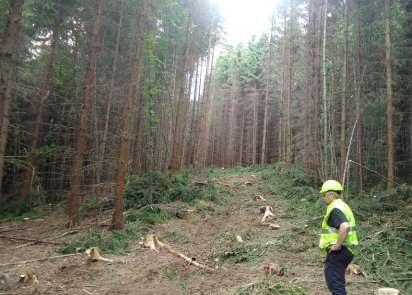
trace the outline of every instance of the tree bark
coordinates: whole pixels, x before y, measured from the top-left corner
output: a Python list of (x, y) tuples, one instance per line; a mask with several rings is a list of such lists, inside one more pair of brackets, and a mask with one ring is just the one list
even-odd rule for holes
[(0, 125), (0, 200), (2, 196), (2, 184), (4, 169), (4, 163), (7, 141), (9, 125), (10, 107), (16, 76), (17, 56), (17, 50), (20, 37), (22, 12), (23, 12), (24, 0), (9, 0), (10, 8), (4, 32), (0, 32)]
[(89, 116), (91, 115), (95, 96), (96, 72), (97, 56), (101, 46), (101, 42), (100, 33), (102, 24), (103, 4), (103, 0), (96, 0), (96, 17), (91, 35), (91, 41), (89, 47), (89, 58), (83, 85), (83, 91), (82, 104), (80, 112), (79, 125), (76, 142), (76, 151), (71, 170), (70, 179), (70, 189), (68, 203), (68, 219), (69, 217), (68, 227), (73, 227), (80, 224), (80, 216), (79, 211), (81, 203), (81, 188), (83, 164), (88, 142), (90, 125), (90, 120)]
[(327, 34), (328, 0), (324, 0), (323, 28), (323, 33), (322, 56), (322, 66), (323, 86), (322, 84), (323, 93), (322, 97), (323, 103), (323, 108), (322, 112), (323, 118), (323, 135), (322, 142), (323, 144), (321, 156), (322, 156), (322, 166), (321, 164), (322, 177), (329, 175), (328, 153), (330, 150), (328, 136), (329, 129), (328, 122), (328, 112), (327, 89), (327, 82), (326, 75), (327, 77), (326, 60), (326, 54)]
[(273, 54), (272, 48), (273, 34), (275, 24), (274, 21), (274, 17), (272, 17), (271, 31), (269, 38), (269, 54), (266, 69), (266, 74), (265, 97), (264, 108), (263, 129), (261, 150), (261, 158), (260, 160), (261, 164), (265, 164), (267, 161), (267, 149), (268, 151), (267, 143), (268, 123), (270, 120), (270, 115), (271, 113), (269, 109), (270, 91), (270, 81), (271, 69)]
[(286, 139), (286, 163), (290, 165), (292, 162), (293, 157), (292, 152), (292, 136), (291, 113), (291, 106), (293, 94), (293, 58), (294, 60), (293, 53), (293, 31), (294, 11), (294, 7), (293, 0), (290, 0), (290, 13), (288, 39), (288, 62), (287, 60), (288, 68), (288, 85), (286, 102), (287, 106), (287, 116)]
[(208, 55), (206, 63), (204, 88), (203, 95), (202, 99), (199, 119), (198, 138), (196, 145), (195, 160), (195, 165), (199, 167), (204, 167), (206, 163), (207, 153), (209, 145), (209, 134), (210, 128), (209, 124), (210, 114), (210, 93), (212, 73), (212, 68), (214, 57), (214, 44), (212, 44), (212, 29), (211, 27), (209, 32), (208, 49)]
[[(363, 122), (361, 113), (363, 108), (362, 93), (363, 76), (362, 65), (362, 60), (361, 37), (362, 39), (361, 30), (361, 18), (360, 1), (358, 1), (357, 31), (356, 61), (356, 65), (355, 85), (357, 85), (356, 90), (356, 118), (358, 119), (357, 134), (357, 148), (358, 162), (363, 165), (363, 153), (362, 149), (363, 145)], [(363, 169), (360, 165), (358, 168), (359, 185), (359, 189), (360, 193), (363, 193), (364, 181), (363, 173)]]
[(386, 79), (387, 105), (386, 115), (387, 117), (387, 142), (388, 146), (387, 153), (387, 187), (392, 188), (394, 183), (395, 173), (395, 162), (394, 139), (393, 114), (394, 114), (393, 99), (392, 79), (391, 44), (391, 0), (385, 0), (385, 57)]
[(185, 104), (186, 97), (185, 92), (186, 80), (186, 76), (188, 60), (190, 49), (190, 39), (192, 23), (192, 20), (190, 16), (188, 16), (186, 31), (186, 37), (185, 44), (183, 50), (182, 56), (180, 58), (180, 62), (177, 69), (177, 80), (178, 98), (176, 108), (176, 116), (173, 137), (172, 153), (170, 165), (170, 170), (175, 171), (181, 168), (183, 153), (184, 133), (184, 123), (186, 119)]
[(120, 230), (124, 228), (123, 209), (124, 211), (124, 200), (123, 196), (125, 188), (125, 178), (127, 174), (129, 163), (130, 143), (132, 135), (133, 125), (133, 115), (135, 112), (135, 105), (136, 97), (139, 92), (139, 88), (141, 73), (141, 67), (144, 44), (145, 22), (145, 15), (148, 4), (148, 0), (143, 0), (143, 5), (139, 7), (138, 14), (137, 34), (136, 39), (137, 42), (133, 56), (133, 60), (131, 66), (130, 79), (128, 83), (127, 94), (127, 102), (123, 112), (123, 119), (121, 135), (121, 141), (119, 162), (118, 163), (116, 195), (112, 220), (111, 229)]
[(342, 176), (345, 165), (345, 162), (347, 150), (346, 145), (346, 134), (347, 116), (346, 111), (347, 105), (346, 107), (347, 101), (347, 85), (348, 63), (348, 0), (344, 0), (344, 22), (343, 27), (344, 25), (343, 31), (344, 29), (343, 36), (343, 56), (342, 79), (342, 86), (341, 109), (341, 122), (340, 145), (340, 170)]
[(59, 37), (59, 28), (62, 17), (62, 2), (59, 0), (56, 4), (56, 13), (54, 23), (49, 56), (47, 61), (44, 79), (40, 93), (39, 102), (37, 111), (30, 152), (28, 164), (29, 164), (26, 170), (23, 190), (21, 196), (22, 201), (27, 199), (32, 190), (32, 184), (35, 172), (38, 170), (38, 152), (37, 150), (39, 142), (41, 130), (43, 123), (43, 116), (45, 109), (45, 103), (51, 91), (52, 91), (53, 83), (54, 66)]
[(195, 78), (194, 93), (194, 98), (192, 104), (191, 116), (190, 123), (190, 127), (188, 143), (186, 149), (187, 150), (186, 163), (187, 165), (191, 165), (193, 162), (193, 146), (194, 142), (195, 122), (196, 114), (198, 102), (198, 91), (199, 73), (199, 69), (201, 62), (202, 61), (198, 61), (196, 64)]
[(114, 59), (112, 67), (112, 75), (110, 83), (110, 87), (108, 96), (106, 112), (105, 119), (105, 125), (103, 135), (100, 158), (99, 169), (102, 169), (104, 165), (105, 155), (106, 152), (107, 138), (109, 127), (111, 111), (112, 106), (112, 102), (114, 94), (115, 80), (117, 69), (120, 43), (121, 31), (123, 25), (124, 9), (126, 0), (120, 0), (119, 17), (119, 21), (117, 27), (116, 39), (116, 43), (114, 55)]

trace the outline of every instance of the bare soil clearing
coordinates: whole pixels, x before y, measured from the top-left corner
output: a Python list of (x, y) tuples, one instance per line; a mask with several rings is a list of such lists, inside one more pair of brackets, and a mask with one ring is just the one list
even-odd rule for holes
[[(75, 256), (20, 265), (0, 267), (0, 273), (23, 273), (29, 270), (36, 274), (40, 284), (19, 284), (0, 294), (100, 294), (233, 294), (241, 287), (262, 280), (265, 276), (264, 267), (270, 263), (282, 266), (286, 275), (275, 279), (305, 287), (308, 294), (328, 295), (323, 278), (322, 257), (317, 248), (317, 236), (303, 227), (295, 226), (291, 218), (286, 218), (287, 208), (286, 202), (264, 191), (258, 191), (259, 175), (244, 175), (222, 174), (216, 181), (234, 194), (222, 205), (211, 204), (209, 209), (191, 213), (184, 219), (174, 219), (166, 224), (155, 225), (152, 232), (176, 250), (205, 264), (216, 269), (212, 272), (204, 271), (164, 251), (157, 252), (142, 248), (138, 238), (125, 256), (117, 256), (101, 253), (104, 257), (115, 260), (113, 263), (103, 262), (90, 262), (84, 254)], [(0, 235), (59, 242), (65, 242), (73, 238), (72, 234), (62, 235), (69, 230), (65, 227), (66, 219), (63, 212), (55, 212), (40, 219), (24, 221), (20, 223), (4, 222), (0, 224)], [(0, 238), (0, 264), (15, 262), (52, 256), (56, 255), (57, 245), (42, 243), (20, 246), (29, 242)], [(267, 247), (265, 254), (255, 261), (240, 263), (221, 262), (219, 253), (228, 253), (233, 246), (250, 243)], [(347, 276), (349, 294), (373, 294), (371, 290), (377, 286), (368, 286), (363, 277), (355, 276)], [(279, 229), (273, 230), (260, 224), (261, 214), (259, 208), (267, 205), (272, 206), (274, 217), (270, 220), (280, 225)], [(90, 219), (84, 221), (82, 226), (78, 228), (79, 234), (98, 220)], [(261, 194), (266, 200), (254, 200), (255, 194)], [(240, 242), (235, 238), (238, 234), (245, 242)], [(100, 222), (110, 216), (102, 216)]]

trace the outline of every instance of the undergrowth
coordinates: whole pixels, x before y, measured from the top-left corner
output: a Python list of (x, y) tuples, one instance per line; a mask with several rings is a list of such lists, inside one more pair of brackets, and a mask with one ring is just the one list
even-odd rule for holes
[(264, 280), (257, 282), (241, 288), (235, 292), (235, 295), (252, 295), (256, 294), (263, 295), (308, 295), (307, 291), (301, 287), (271, 279), (264, 279)]
[(127, 224), (126, 229), (119, 231), (109, 231), (96, 228), (90, 229), (87, 233), (80, 236), (68, 244), (59, 249), (59, 252), (63, 254), (82, 252), (91, 247), (97, 247), (103, 251), (103, 253), (124, 254), (129, 246), (134, 241), (140, 236), (144, 234), (148, 231), (148, 228), (137, 224)]
[[(72, 253), (84, 250), (91, 247), (98, 247), (104, 252), (108, 253), (121, 254), (126, 252), (130, 244), (143, 235), (150, 231), (153, 225), (166, 223), (173, 218), (182, 218), (178, 210), (173, 214), (169, 211), (161, 208), (160, 204), (181, 201), (188, 203), (196, 207), (197, 210), (214, 210), (209, 202), (218, 203), (222, 203), (230, 193), (214, 185), (213, 181), (209, 178), (206, 185), (200, 187), (192, 184), (189, 178), (189, 172), (184, 172), (177, 175), (170, 175), (157, 172), (149, 172), (141, 176), (130, 176), (127, 181), (127, 185), (125, 193), (126, 220), (126, 229), (122, 231), (112, 231), (93, 229), (88, 232), (77, 237), (68, 244), (60, 248), (59, 252), (64, 253)], [(86, 216), (102, 212), (105, 203), (95, 198), (91, 198), (81, 206), (81, 212), (82, 216)], [(184, 238), (176, 236), (176, 238)]]
[(140, 210), (132, 209), (128, 211), (126, 217), (126, 221), (130, 223), (147, 224), (151, 225), (167, 223), (172, 217), (170, 213), (163, 209), (154, 205), (152, 206), (145, 207)]
[(148, 205), (173, 202), (175, 201), (192, 202), (198, 199), (206, 199), (212, 201), (218, 200), (216, 192), (217, 189), (212, 181), (208, 181), (205, 186), (198, 187), (190, 182), (188, 173), (184, 173), (176, 175), (170, 175), (159, 172), (149, 172), (141, 176), (130, 176), (127, 180), (127, 186), (125, 192), (125, 206), (127, 209), (134, 208), (140, 208)]
[(271, 245), (264, 245), (252, 243), (249, 244), (243, 243), (233, 245), (230, 249), (221, 252), (216, 255), (220, 264), (227, 263), (237, 264), (240, 263), (247, 263), (256, 262), (260, 261), (263, 257), (267, 255), (271, 248)]
[(22, 221), (28, 219), (33, 219), (38, 218), (43, 215), (44, 212), (47, 205), (45, 205), (45, 196), (41, 194), (35, 193), (30, 193), (27, 199), (23, 200), (20, 199), (20, 196), (16, 195), (9, 198), (5, 200), (0, 203), (0, 221)]

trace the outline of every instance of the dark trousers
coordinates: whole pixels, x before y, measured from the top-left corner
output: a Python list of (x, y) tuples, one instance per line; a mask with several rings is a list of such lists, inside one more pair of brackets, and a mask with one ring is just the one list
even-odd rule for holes
[(347, 293), (345, 287), (345, 272), (347, 267), (353, 259), (353, 255), (345, 246), (341, 250), (328, 253), (325, 263), (325, 270), (324, 268), (325, 277), (328, 288), (333, 295), (346, 295)]

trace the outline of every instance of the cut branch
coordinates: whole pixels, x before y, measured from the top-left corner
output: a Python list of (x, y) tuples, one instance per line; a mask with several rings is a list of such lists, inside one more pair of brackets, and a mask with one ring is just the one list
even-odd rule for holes
[(214, 271), (214, 269), (209, 267), (209, 266), (199, 263), (193, 258), (188, 257), (185, 255), (173, 249), (167, 244), (162, 242), (154, 235), (147, 235), (144, 240), (144, 241), (140, 243), (142, 245), (147, 248), (149, 248), (157, 252), (159, 252), (158, 248), (159, 249), (163, 248), (167, 250), (171, 254), (181, 258), (190, 264), (202, 269), (209, 271)]
[(29, 263), (45, 261), (50, 260), (63, 258), (75, 256), (83, 254), (84, 253), (73, 253), (75, 254), (70, 254), (54, 256), (37, 259), (22, 261), (10, 263), (0, 264), (0, 267), (16, 265), (28, 264)]
[(13, 240), (24, 241), (37, 243), (50, 244), (57, 245), (61, 245), (62, 243), (50, 241), (44, 240), (30, 239), (26, 238), (16, 237), (6, 236), (0, 235), (0, 238)]

